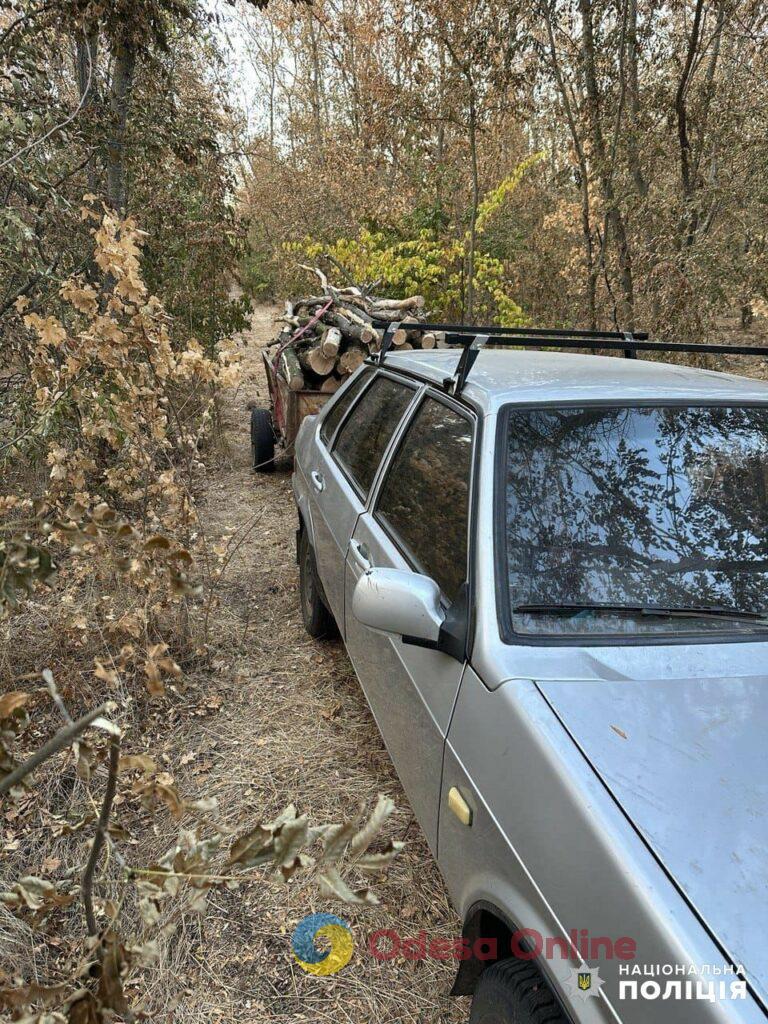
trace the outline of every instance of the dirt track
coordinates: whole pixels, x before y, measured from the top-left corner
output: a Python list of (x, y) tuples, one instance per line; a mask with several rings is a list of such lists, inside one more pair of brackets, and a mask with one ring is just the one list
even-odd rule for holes
[[(223, 818), (234, 828), (273, 814), (292, 800), (316, 823), (340, 821), (352, 815), (362, 800), (370, 806), (380, 791), (393, 797), (398, 807), (389, 835), (407, 840), (406, 851), (386, 881), (377, 885), (381, 908), (357, 908), (318, 897), (315, 884), (295, 880), (287, 887), (257, 884), (212, 896), (202, 937), (188, 936), (188, 947), (198, 967), (183, 994), (169, 985), (167, 1009), (175, 1008), (174, 1019), (210, 1023), (220, 1021), (346, 1021), (352, 1024), (451, 1024), (468, 1018), (467, 1000), (448, 1000), (454, 965), (433, 961), (377, 961), (366, 949), (366, 938), (378, 928), (391, 928), (401, 934), (457, 935), (460, 926), (446, 899), (440, 877), (402, 791), (341, 644), (312, 642), (303, 630), (298, 606), (294, 532), (296, 523), (287, 464), (272, 475), (254, 475), (249, 468), (248, 402), (267, 400), (259, 346), (273, 334), (272, 309), (263, 306), (254, 313), (253, 330), (240, 341), (245, 374), (239, 389), (226, 395), (223, 408), (224, 460), (211, 477), (202, 512), (209, 534), (234, 534), (236, 550), (221, 582), (211, 637), (219, 651), (214, 679), (197, 681), (210, 693), (206, 713), (184, 727), (178, 741), (196, 753), (178, 777), (184, 790), (218, 796)], [(296, 923), (307, 914), (320, 911), (335, 913), (350, 923), (357, 944), (354, 959), (340, 974), (326, 979), (306, 975), (291, 956), (290, 935)]]

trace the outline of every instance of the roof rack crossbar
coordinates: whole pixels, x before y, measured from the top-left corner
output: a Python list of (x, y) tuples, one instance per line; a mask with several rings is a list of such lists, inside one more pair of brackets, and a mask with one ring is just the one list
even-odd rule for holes
[[(595, 331), (580, 329), (509, 327), (494, 325), (464, 325), (453, 323), (415, 322), (408, 325), (417, 330), (448, 332), (452, 334), (493, 335), (503, 335), (527, 337), (595, 338), (616, 339), (633, 338), (637, 340), (648, 340), (648, 332)], [(373, 325), (380, 327), (390, 327), (391, 321), (373, 318)]]
[[(637, 352), (686, 353), (698, 353), (714, 355), (739, 355), (768, 358), (768, 346), (759, 346), (724, 344), (658, 342), (648, 340), (647, 332), (619, 332), (491, 326), (480, 326), (425, 322), (418, 322), (414, 327), (419, 330), (444, 332), (446, 342), (460, 344), (462, 349), (454, 374), (443, 381), (444, 389), (455, 396), (460, 394), (481, 349), (485, 344), (532, 348), (586, 349), (590, 351), (620, 351), (628, 358), (637, 358)], [(392, 347), (394, 334), (403, 322), (374, 320), (375, 325), (386, 326), (377, 360), (380, 366)]]

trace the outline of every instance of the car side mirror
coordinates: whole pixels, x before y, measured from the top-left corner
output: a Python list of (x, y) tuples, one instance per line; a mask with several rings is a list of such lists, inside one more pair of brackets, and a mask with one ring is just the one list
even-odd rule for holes
[(372, 568), (361, 575), (354, 589), (352, 601), (352, 611), (357, 620), (370, 628), (402, 636), (404, 642), (421, 646), (437, 648), (444, 616), (440, 606), (440, 590), (436, 582), (427, 576), (408, 571), (385, 568)]

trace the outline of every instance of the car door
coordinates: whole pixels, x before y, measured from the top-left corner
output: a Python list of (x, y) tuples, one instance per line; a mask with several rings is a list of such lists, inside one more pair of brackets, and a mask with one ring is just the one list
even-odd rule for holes
[(352, 611), (352, 594), (359, 577), (370, 566), (410, 570), (428, 575), (440, 585), (444, 610), (463, 597), (467, 577), (470, 499), (475, 421), (467, 410), (432, 391), (426, 391), (400, 438), (370, 508), (357, 519), (346, 562), (346, 646), (399, 776), (433, 851), (436, 847), (442, 751), (464, 665), (449, 654), (404, 643), (401, 637), (373, 630), (356, 620)]
[(342, 630), (344, 621), (344, 559), (355, 521), (363, 509), (381, 459), (415, 392), (415, 387), (403, 383), (386, 374), (373, 374), (350, 386), (355, 389), (347, 402), (337, 411), (335, 402), (327, 418), (323, 418), (317, 436), (314, 464), (307, 467), (310, 486), (310, 514), (312, 518), (315, 558), (320, 579), (329, 607)]

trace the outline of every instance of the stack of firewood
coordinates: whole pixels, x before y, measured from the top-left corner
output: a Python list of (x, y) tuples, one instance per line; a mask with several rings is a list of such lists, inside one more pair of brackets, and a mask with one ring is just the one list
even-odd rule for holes
[(321, 285), (321, 293), (286, 302), (284, 314), (276, 319), (284, 325), (271, 354), (278, 359), (278, 369), (291, 390), (315, 389), (327, 393), (335, 391), (347, 376), (355, 371), (369, 354), (379, 351), (387, 323), (400, 322), (392, 335), (393, 350), (426, 349), (446, 346), (443, 335), (422, 330), (419, 325), (424, 319), (424, 297), (416, 295), (403, 299), (393, 299), (375, 296), (365, 289), (350, 285), (340, 288), (333, 287), (320, 269), (301, 266), (316, 275)]

